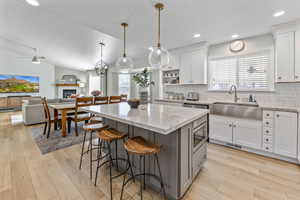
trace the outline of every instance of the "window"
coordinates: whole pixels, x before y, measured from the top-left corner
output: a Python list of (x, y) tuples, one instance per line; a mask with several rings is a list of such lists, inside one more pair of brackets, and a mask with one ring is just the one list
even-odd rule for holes
[(271, 51), (266, 51), (258, 53), (251, 54), (235, 57), (222, 58), (218, 59), (213, 59), (209, 61), (209, 90), (228, 90), (231, 85), (236, 85), (239, 90), (248, 91), (268, 91), (274, 89), (274, 85), (272, 77), (273, 72), (271, 69), (272, 64), (272, 60)]
[(119, 95), (123, 94), (127, 94), (129, 98), (130, 94), (130, 74), (119, 74)]
[(90, 95), (92, 91), (97, 90), (101, 90), (101, 81), (100, 76), (95, 75), (91, 74), (89, 77), (89, 93)]

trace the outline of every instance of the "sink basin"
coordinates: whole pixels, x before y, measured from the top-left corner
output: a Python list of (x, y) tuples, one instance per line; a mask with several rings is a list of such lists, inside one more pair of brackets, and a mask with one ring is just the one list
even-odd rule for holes
[(262, 110), (256, 103), (236, 102), (238, 103), (232, 102), (216, 102), (211, 106), (210, 113), (214, 115), (220, 115), (224, 116), (240, 118), (258, 120), (262, 120)]

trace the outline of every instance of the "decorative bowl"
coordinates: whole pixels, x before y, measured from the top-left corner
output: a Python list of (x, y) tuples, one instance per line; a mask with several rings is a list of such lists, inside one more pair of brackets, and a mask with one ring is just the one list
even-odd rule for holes
[(138, 99), (130, 99), (126, 102), (130, 105), (130, 107), (134, 109), (138, 108), (138, 107), (140, 104), (140, 100)]

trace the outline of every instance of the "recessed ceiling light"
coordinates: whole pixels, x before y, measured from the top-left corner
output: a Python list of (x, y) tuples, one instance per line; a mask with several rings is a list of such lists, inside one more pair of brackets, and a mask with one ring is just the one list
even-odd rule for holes
[(26, 2), (32, 6), (35, 6), (36, 7), (40, 5), (41, 4), (37, 1), (39, 0), (26, 0)]
[(281, 10), (282, 11), (278, 11), (273, 14), (274, 17), (279, 17), (285, 14), (285, 11)]
[(233, 34), (232, 37), (234, 39), (236, 39), (240, 36), (237, 34)]
[(202, 35), (200, 34), (194, 34), (193, 36), (194, 38), (198, 38)]

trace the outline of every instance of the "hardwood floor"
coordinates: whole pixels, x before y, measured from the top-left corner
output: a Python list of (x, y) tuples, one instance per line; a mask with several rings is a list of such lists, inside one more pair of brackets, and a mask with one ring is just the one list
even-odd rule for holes
[[(80, 151), (80, 144), (44, 155), (41, 154), (37, 146), (30, 135), (30, 128), (17, 123), (12, 126), (10, 116), (21, 113), (0, 113), (0, 200), (29, 200), (33, 199), (50, 200), (103, 200), (107, 200), (109, 196), (108, 171), (104, 168), (100, 173), (98, 185), (96, 188), (89, 178), (88, 160), (85, 160), (82, 170), (78, 170)], [(215, 145), (210, 144), (208, 148), (208, 159), (203, 170), (200, 173), (192, 186), (184, 197), (184, 200), (300, 200), (300, 167), (296, 165), (268, 158)], [(126, 188), (125, 199), (139, 199), (138, 191), (139, 187), (138, 183), (132, 183)], [(114, 180), (114, 195), (115, 199), (119, 199), (119, 195), (122, 179)], [(145, 199), (151, 199), (156, 200), (160, 198), (154, 192), (148, 191), (145, 194)]]

